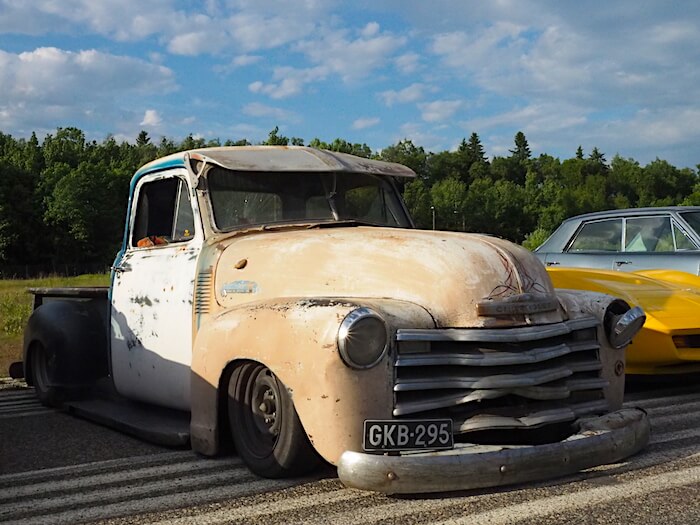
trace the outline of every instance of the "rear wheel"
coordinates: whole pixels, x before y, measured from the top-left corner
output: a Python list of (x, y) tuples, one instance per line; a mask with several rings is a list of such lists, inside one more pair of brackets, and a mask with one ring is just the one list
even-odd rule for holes
[(228, 408), (232, 434), (237, 451), (241, 458), (255, 474), (270, 478), (287, 477), (301, 475), (314, 469), (319, 464), (319, 459), (308, 440), (286, 388), (269, 369), (259, 363), (246, 363), (236, 367), (231, 376), (228, 387)]
[(59, 407), (63, 400), (63, 391), (59, 388), (52, 385), (52, 372), (54, 365), (55, 355), (48, 352), (42, 343), (34, 342), (29, 353), (31, 370), (36, 394), (40, 402), (44, 405), (50, 407)]

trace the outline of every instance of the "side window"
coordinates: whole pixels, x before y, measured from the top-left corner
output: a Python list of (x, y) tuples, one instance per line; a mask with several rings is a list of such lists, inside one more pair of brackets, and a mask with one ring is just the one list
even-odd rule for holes
[(672, 226), (676, 250), (697, 250), (697, 248), (689, 237), (677, 226), (675, 222), (672, 222)]
[(186, 241), (192, 238), (194, 234), (194, 217), (186, 183), (180, 178), (174, 177), (145, 183), (140, 187), (133, 230), (131, 237), (131, 245), (135, 247), (146, 247)]
[(659, 252), (674, 251), (674, 245), (673, 234), (671, 228), (671, 221), (669, 216), (657, 216), (655, 217), (644, 217), (627, 219), (625, 222), (625, 251), (630, 252)]
[(618, 219), (604, 220), (586, 223), (579, 231), (576, 237), (567, 251), (572, 252), (597, 251), (612, 252), (620, 251), (622, 242), (622, 221)]

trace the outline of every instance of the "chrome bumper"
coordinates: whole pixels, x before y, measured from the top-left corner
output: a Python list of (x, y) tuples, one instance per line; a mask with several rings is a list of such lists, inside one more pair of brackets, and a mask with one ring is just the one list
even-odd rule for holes
[(630, 408), (593, 418), (583, 418), (578, 421), (579, 431), (565, 440), (556, 443), (533, 446), (483, 446), (459, 444), (451, 451), (407, 453), (391, 456), (345, 451), (338, 462), (338, 474), (341, 481), (349, 487), (386, 493), (421, 493), (451, 491), (490, 487), (547, 479), (570, 474), (595, 466), (616, 462), (641, 450), (649, 440), (650, 426), (646, 413), (640, 409)]

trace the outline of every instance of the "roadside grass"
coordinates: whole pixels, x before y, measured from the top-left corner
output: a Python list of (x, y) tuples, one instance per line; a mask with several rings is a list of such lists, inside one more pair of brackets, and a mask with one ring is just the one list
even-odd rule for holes
[(105, 286), (109, 284), (109, 274), (89, 274), (75, 277), (50, 277), (35, 279), (11, 280), (0, 280), (0, 377), (8, 376), (8, 369), (11, 362), (22, 360), (22, 351), (23, 331), (32, 308), (32, 295), (27, 292), (28, 288), (43, 287)]

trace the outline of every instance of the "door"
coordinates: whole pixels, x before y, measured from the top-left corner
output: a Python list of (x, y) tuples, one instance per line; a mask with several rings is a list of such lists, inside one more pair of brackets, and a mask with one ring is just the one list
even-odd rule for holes
[(190, 377), (194, 280), (198, 255), (202, 244), (202, 235), (195, 200), (183, 172), (171, 171), (143, 177), (138, 183), (134, 191), (126, 245), (120, 260), (116, 261), (111, 301), (111, 365), (114, 384), (118, 392), (126, 397), (167, 407), (190, 410)]

